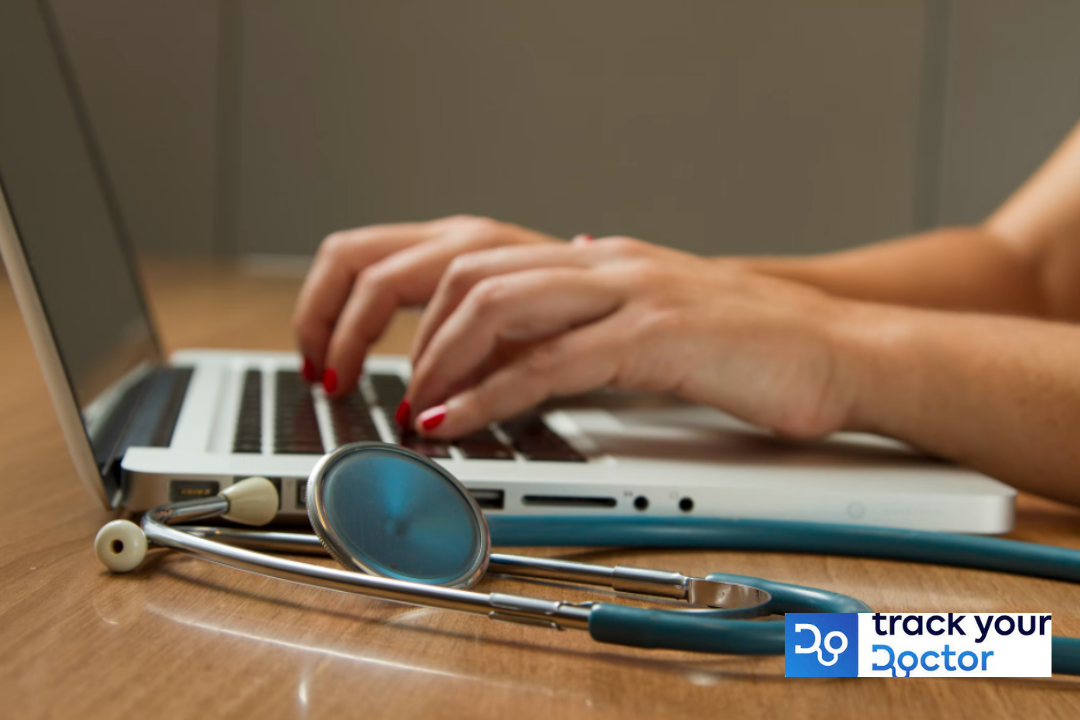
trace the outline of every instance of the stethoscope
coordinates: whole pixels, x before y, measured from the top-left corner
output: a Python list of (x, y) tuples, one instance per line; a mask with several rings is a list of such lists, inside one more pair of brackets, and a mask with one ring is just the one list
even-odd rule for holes
[[(131, 572), (143, 562), (150, 544), (179, 550), (222, 565), (298, 583), (418, 606), (450, 610), (547, 628), (587, 630), (594, 640), (630, 646), (741, 655), (784, 654), (784, 623), (749, 619), (788, 613), (847, 613), (872, 611), (864, 602), (838, 593), (746, 576), (714, 573), (700, 579), (674, 572), (491, 553), (492, 543), (519, 546), (630, 546), (770, 550), (851, 555), (953, 565), (1080, 582), (1080, 551), (994, 538), (803, 522), (678, 518), (588, 517), (555, 519), (538, 517), (485, 517), (469, 491), (441, 465), (406, 448), (380, 443), (358, 443), (340, 447), (319, 460), (307, 482), (307, 509), (315, 535), (184, 525), (217, 517), (248, 525), (264, 525), (274, 518), (279, 502), (276, 488), (267, 478), (246, 478), (213, 497), (165, 504), (145, 513), (140, 527), (124, 519), (105, 524), (94, 541), (100, 561), (112, 572)], [(617, 592), (686, 602), (685, 609), (660, 609), (601, 602), (576, 603), (470, 590), (488, 571), (510, 576), (608, 587)], [(1080, 638), (1053, 637), (1053, 672), (1080, 675)], [(258, 552), (329, 553), (344, 569), (325, 567)]]

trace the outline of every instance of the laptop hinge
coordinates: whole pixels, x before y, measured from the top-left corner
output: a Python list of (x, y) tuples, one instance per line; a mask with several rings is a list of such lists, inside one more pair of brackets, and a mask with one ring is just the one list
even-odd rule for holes
[(117, 405), (103, 429), (100, 446), (104, 450), (97, 460), (103, 478), (113, 486), (105, 488), (108, 497), (118, 496), (122, 491), (122, 479), (121, 462), (130, 447), (168, 447), (171, 443), (184, 398), (193, 373), (193, 367), (160, 367), (148, 374), (129, 390)]

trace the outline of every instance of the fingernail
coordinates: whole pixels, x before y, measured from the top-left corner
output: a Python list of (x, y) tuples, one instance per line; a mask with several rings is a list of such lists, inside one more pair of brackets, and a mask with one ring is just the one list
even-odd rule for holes
[(322, 383), (324, 390), (328, 393), (332, 393), (336, 390), (338, 382), (338, 377), (335, 369), (331, 368), (327, 368), (324, 373), (322, 379)]
[(440, 405), (429, 409), (419, 415), (418, 419), (422, 428), (427, 431), (433, 430), (443, 422), (447, 413), (447, 405)]
[(580, 245), (587, 244), (591, 243), (594, 239), (592, 235), (588, 234), (580, 234), (573, 238), (572, 243)]
[(403, 400), (399, 405), (395, 413), (395, 421), (400, 428), (408, 428), (411, 418), (411, 406), (408, 400)]
[(302, 371), (302, 375), (305, 381), (312, 383), (316, 382), (318, 379), (314, 365), (311, 360), (306, 357), (303, 360)]

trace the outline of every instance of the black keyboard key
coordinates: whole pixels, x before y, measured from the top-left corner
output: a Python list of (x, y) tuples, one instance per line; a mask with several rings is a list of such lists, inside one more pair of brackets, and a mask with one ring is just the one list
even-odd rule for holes
[(346, 396), (330, 401), (330, 414), (336, 441), (338, 446), (354, 442), (373, 441), (381, 440), (376, 426), (370, 415), (370, 409), (358, 389)]
[(310, 387), (301, 378), (299, 373), (294, 371), (281, 371), (276, 374), (275, 435), (274, 452), (284, 454), (322, 454), (324, 450)]
[(405, 447), (430, 458), (450, 458), (449, 445), (443, 442), (424, 439), (414, 435), (404, 439), (400, 444)]
[(525, 415), (504, 422), (499, 424), (515, 449), (529, 460), (561, 462), (586, 462), (586, 458), (579, 453), (557, 434), (550, 429), (539, 415)]
[(586, 459), (569, 446), (565, 445), (561, 447), (531, 447), (519, 448), (519, 450), (529, 461), (568, 462), (586, 462)]
[(307, 454), (322, 455), (324, 452), (323, 444), (319, 443), (294, 443), (277, 448), (278, 454)]
[(458, 442), (456, 445), (466, 459), (472, 459), (513, 460), (515, 456), (512, 450), (501, 443), (493, 444), (462, 442)]
[(388, 374), (369, 374), (370, 382), (376, 398), (377, 405), (390, 413), (391, 417), (405, 396), (407, 388), (405, 383), (398, 375)]
[(514, 460), (513, 450), (504, 444), (488, 429), (484, 429), (457, 439), (453, 442), (467, 459), (485, 459)]
[(455, 439), (455, 443), (466, 442), (488, 444), (503, 444), (490, 429), (485, 428)]
[(262, 449), (262, 372), (256, 369), (245, 371), (241, 394), (241, 404), (234, 439), (233, 452), (240, 453), (260, 453)]
[(431, 458), (450, 458), (449, 443), (445, 441), (428, 439), (418, 435), (410, 430), (403, 435), (400, 429), (392, 422), (390, 429), (392, 442)]

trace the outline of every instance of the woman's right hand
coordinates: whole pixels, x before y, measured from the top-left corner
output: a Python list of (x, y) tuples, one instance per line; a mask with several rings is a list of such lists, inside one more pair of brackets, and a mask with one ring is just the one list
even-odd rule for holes
[(397, 307), (422, 305), (431, 298), (450, 263), (460, 255), (501, 246), (561, 242), (556, 238), (521, 227), (485, 218), (466, 216), (454, 216), (428, 222), (371, 226), (334, 233), (323, 241), (302, 288), (294, 313), (293, 327), (304, 362), (304, 376), (309, 382), (321, 381), (329, 396), (338, 396), (356, 387), (368, 348), (383, 334)]

